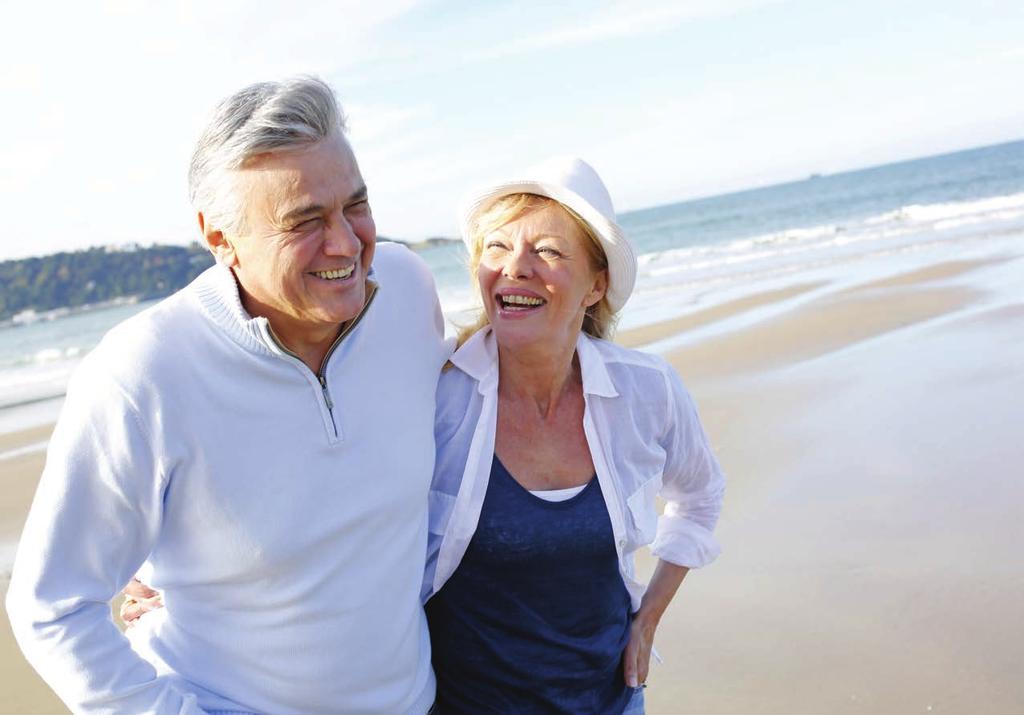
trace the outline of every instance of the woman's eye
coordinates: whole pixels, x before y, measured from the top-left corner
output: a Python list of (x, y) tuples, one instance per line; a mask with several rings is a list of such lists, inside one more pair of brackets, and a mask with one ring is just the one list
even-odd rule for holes
[(505, 248), (505, 245), (499, 241), (490, 241), (485, 244), (484, 248), (487, 250), (501, 250)]
[(552, 247), (548, 246), (543, 246), (536, 249), (536, 252), (543, 255), (551, 257), (556, 257), (562, 254), (556, 249)]

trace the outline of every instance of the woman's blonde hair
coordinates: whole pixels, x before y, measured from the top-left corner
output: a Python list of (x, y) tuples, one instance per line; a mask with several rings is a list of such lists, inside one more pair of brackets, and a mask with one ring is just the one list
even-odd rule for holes
[[(570, 208), (548, 197), (526, 193), (517, 193), (503, 196), (473, 218), (469, 228), (471, 247), (469, 258), (469, 272), (476, 288), (475, 276), (482, 256), (484, 237), (509, 223), (529, 214), (550, 206), (557, 206), (571, 218), (586, 238), (584, 245), (594, 272), (608, 269), (608, 262), (605, 253), (595, 232), (586, 221)], [(617, 318), (605, 295), (599, 301), (587, 309), (582, 326), (583, 332), (595, 338), (608, 339), (612, 336)], [(490, 323), (486, 313), (482, 308), (473, 322), (458, 329), (458, 342), (460, 346), (476, 333)]]

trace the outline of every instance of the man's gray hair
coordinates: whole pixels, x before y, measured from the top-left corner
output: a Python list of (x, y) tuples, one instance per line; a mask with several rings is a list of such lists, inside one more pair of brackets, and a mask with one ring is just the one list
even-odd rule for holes
[(253, 157), (270, 152), (302, 148), (347, 129), (346, 121), (332, 89), (320, 79), (310, 76), (300, 76), (277, 82), (261, 82), (244, 88), (222, 101), (215, 110), (195, 148), (189, 169), (189, 189), (190, 199), (195, 209), (203, 212), (207, 224), (221, 229), (240, 230), (242, 213), (232, 180), (227, 181), (229, 172), (240, 169)]

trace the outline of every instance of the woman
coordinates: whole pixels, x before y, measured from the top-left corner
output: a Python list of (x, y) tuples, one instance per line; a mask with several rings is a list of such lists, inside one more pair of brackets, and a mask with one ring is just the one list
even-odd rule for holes
[[(423, 591), (431, 631), (440, 713), (641, 713), (654, 632), (687, 571), (713, 561), (719, 550), (712, 534), (722, 500), (723, 480), (691, 400), (673, 370), (660, 358), (628, 350), (605, 341), (635, 282), (636, 260), (631, 246), (617, 225), (607, 191), (592, 167), (577, 159), (554, 159), (528, 173), (523, 179), (488, 188), (466, 206), (462, 229), (483, 307), (479, 322), (466, 330), (439, 383), (436, 424), (437, 458), (430, 498), (431, 528)], [(647, 590), (634, 576), (633, 551), (650, 543), (659, 562)], [(663, 517), (656, 518), (655, 495), (668, 501)]]
[[(724, 482), (690, 399), (672, 369), (660, 359), (604, 342), (634, 285), (637, 259), (615, 220), (609, 195), (593, 168), (578, 159), (554, 159), (515, 181), (491, 187), (472, 200), (463, 212), (462, 231), (483, 305), (481, 320), (465, 334), (439, 384), (435, 432), (438, 454), (431, 496), (431, 534), (424, 588), (441, 712), (643, 712), (642, 694), (656, 625), (689, 569), (707, 564), (719, 553), (712, 533), (720, 508)], [(647, 591), (634, 577), (632, 551), (651, 542), (659, 563)], [(669, 502), (659, 525), (653, 500), (659, 492)]]

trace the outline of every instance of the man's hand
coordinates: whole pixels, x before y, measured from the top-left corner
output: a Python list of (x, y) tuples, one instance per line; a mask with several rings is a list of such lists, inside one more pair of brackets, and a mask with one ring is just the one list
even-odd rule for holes
[(151, 588), (134, 577), (123, 590), (125, 597), (119, 611), (119, 616), (127, 628), (131, 628), (142, 615), (150, 611), (163, 607), (162, 598), (158, 591)]

